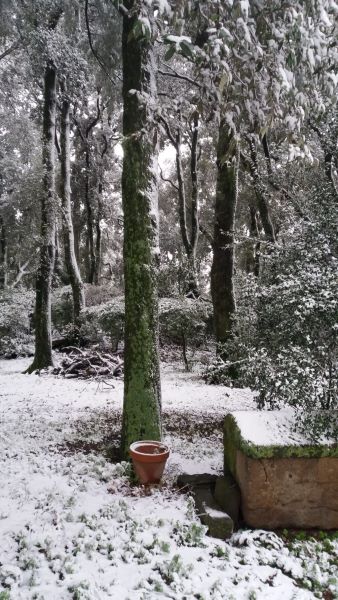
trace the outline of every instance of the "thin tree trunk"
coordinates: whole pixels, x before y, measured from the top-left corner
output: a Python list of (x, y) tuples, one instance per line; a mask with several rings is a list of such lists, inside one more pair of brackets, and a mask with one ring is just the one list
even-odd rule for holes
[(234, 243), (235, 223), (238, 188), (237, 182), (238, 178), (238, 158), (236, 153), (226, 159), (231, 140), (226, 122), (221, 121), (219, 128), (219, 134), (217, 148), (217, 174), (214, 231), (213, 258), (211, 273), (211, 291), (213, 306), (215, 336), (220, 354), (224, 356), (222, 346), (229, 338), (232, 328), (232, 321), (236, 308), (234, 285), (234, 260), (235, 254)]
[(199, 235), (199, 206), (198, 183), (198, 150), (199, 116), (198, 112), (195, 110), (193, 117), (193, 128), (190, 163), (191, 188), (191, 253), (188, 257), (189, 261), (189, 284), (188, 295), (197, 298), (199, 294), (197, 278), (196, 259)]
[(35, 330), (35, 354), (33, 362), (26, 372), (30, 372), (53, 365), (52, 354), (51, 315), (51, 286), (55, 255), (55, 216), (56, 212), (54, 160), (54, 144), (56, 101), (56, 68), (49, 62), (45, 68), (44, 89), (43, 143), (43, 166), (44, 170), (43, 185), (43, 191), (41, 201), (41, 240), (40, 259), (36, 281)]
[(257, 209), (251, 204), (249, 208), (250, 212), (250, 237), (252, 240), (252, 265), (249, 272), (253, 272), (256, 277), (259, 277), (260, 271), (260, 249), (259, 228), (257, 220)]
[(191, 191), (191, 202), (189, 214), (190, 226), (190, 233), (189, 231), (187, 215), (187, 202), (181, 151), (181, 131), (179, 126), (174, 137), (168, 123), (162, 118), (164, 124), (169, 138), (176, 151), (176, 169), (178, 185), (177, 188), (179, 205), (179, 220), (183, 246), (186, 254), (187, 260), (188, 279), (186, 293), (188, 297), (196, 298), (199, 296), (198, 283), (196, 264), (196, 257), (199, 234), (199, 208), (198, 185), (198, 172), (197, 168), (198, 158), (198, 137), (199, 115), (196, 110), (193, 116), (193, 130), (190, 161)]
[(80, 313), (85, 304), (85, 299), (83, 285), (78, 267), (75, 253), (74, 236), (71, 208), (70, 164), (70, 110), (69, 101), (65, 99), (62, 104), (61, 115), (61, 191), (62, 213), (63, 235), (65, 258), (65, 263), (72, 289), (73, 299), (74, 323), (79, 325), (80, 319)]
[(81, 260), (80, 245), (83, 227), (83, 219), (81, 213), (81, 199), (83, 196), (83, 178), (81, 175), (79, 166), (81, 158), (81, 152), (80, 145), (73, 140), (75, 148), (75, 159), (71, 169), (71, 178), (74, 182), (71, 191), (71, 204), (73, 219), (74, 245), (75, 257), (81, 274)]
[(80, 198), (78, 189), (72, 197), (73, 200), (72, 205), (73, 222), (74, 244), (74, 248), (76, 260), (80, 273), (81, 259), (80, 247), (82, 227), (82, 223), (80, 207)]
[(95, 263), (94, 284), (99, 285), (101, 271), (102, 253), (102, 233), (101, 229), (102, 209), (102, 194), (103, 188), (102, 181), (100, 181), (98, 187), (98, 207), (96, 223), (96, 232), (95, 255)]
[(0, 289), (5, 289), (8, 284), (8, 267), (7, 263), (8, 251), (6, 229), (5, 224), (2, 216), (0, 214)]
[[(125, 344), (124, 401), (121, 449), (124, 457), (128, 457), (129, 444), (140, 439), (160, 440), (161, 436), (161, 403), (158, 334), (158, 295), (157, 284), (159, 261), (158, 234), (157, 130), (152, 111), (156, 103), (155, 58), (153, 48), (153, 36), (137, 38), (133, 36), (140, 9), (153, 28), (153, 9), (144, 2), (136, 3), (136, 0), (127, 0), (124, 5), (131, 12), (123, 17), (122, 51), (123, 67), (123, 93), (124, 109), (123, 122), (124, 150), (122, 184), (122, 194), (124, 217), (124, 268), (125, 290)], [(148, 98), (147, 103), (134, 91)]]
[(88, 139), (85, 152), (86, 163), (85, 186), (85, 196), (86, 218), (86, 224), (87, 228), (86, 233), (87, 267), (87, 283), (94, 284), (95, 268), (95, 258), (94, 235), (94, 225), (93, 212), (90, 195), (91, 192), (90, 187), (90, 155), (89, 142)]
[(60, 250), (59, 235), (58, 228), (59, 226), (58, 221), (56, 218), (55, 227), (55, 253), (52, 283), (53, 287), (57, 287), (60, 283), (64, 285), (68, 285), (69, 281), (68, 282), (68, 277), (63, 267)]
[(266, 195), (266, 191), (262, 183), (258, 170), (257, 152), (254, 139), (250, 138), (249, 142), (250, 148), (250, 170), (252, 178), (262, 224), (266, 238), (271, 244), (275, 244), (276, 238), (274, 229), (271, 218), (270, 211)]

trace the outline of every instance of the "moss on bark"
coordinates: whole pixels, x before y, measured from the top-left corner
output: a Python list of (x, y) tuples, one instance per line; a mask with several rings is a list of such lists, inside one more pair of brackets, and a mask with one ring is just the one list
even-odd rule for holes
[(36, 281), (35, 330), (35, 354), (33, 362), (27, 370), (29, 373), (52, 365), (51, 306), (51, 284), (54, 266), (55, 250), (55, 217), (56, 211), (54, 161), (54, 145), (56, 102), (56, 68), (50, 63), (46, 65), (45, 74), (44, 103), (43, 134), (43, 166), (44, 170), (43, 185), (43, 192), (41, 200), (41, 237), (40, 258)]
[[(122, 435), (122, 455), (127, 458), (130, 443), (140, 439), (161, 439), (161, 406), (158, 341), (158, 303), (157, 284), (159, 253), (158, 246), (157, 142), (157, 132), (152, 113), (153, 103), (156, 98), (155, 67), (152, 36), (138, 37), (135, 26), (139, 16), (136, 10), (132, 17), (124, 17), (122, 45), (123, 65), (123, 88), (124, 114), (123, 118), (124, 150), (122, 189), (124, 220), (124, 267), (125, 289), (125, 334), (124, 399)], [(152, 11), (144, 6), (142, 10), (148, 12), (149, 21), (152, 25)], [(141, 8), (130, 0), (128, 8)]]
[(238, 164), (236, 146), (232, 137), (228, 132), (228, 126), (223, 120), (219, 127), (219, 135), (217, 149), (217, 175), (214, 230), (213, 259), (211, 274), (211, 291), (214, 314), (214, 327), (216, 339), (219, 347), (227, 341), (231, 333), (232, 321), (236, 308), (234, 286), (234, 238), (237, 196)]

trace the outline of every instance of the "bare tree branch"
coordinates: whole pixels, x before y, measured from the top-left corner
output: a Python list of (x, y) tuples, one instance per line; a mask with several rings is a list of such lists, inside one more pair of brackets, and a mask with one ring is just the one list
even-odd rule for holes
[(0, 53), (0, 61), (13, 52), (17, 50), (20, 46), (20, 41), (16, 41), (8, 48), (3, 51), (1, 55)]
[(175, 78), (185, 81), (201, 89), (202, 87), (198, 82), (194, 80), (187, 76), (183, 75), (180, 74), (175, 71), (171, 72), (165, 71), (160, 70), (162, 69), (158, 69), (158, 73), (164, 76)]
[(164, 118), (161, 114), (159, 117), (160, 120), (163, 124), (166, 131), (168, 137), (171, 142), (177, 151), (177, 141), (171, 131), (169, 124)]
[(85, 0), (85, 20), (88, 40), (91, 51), (93, 55), (103, 71), (107, 76), (109, 78), (110, 82), (114, 84), (116, 83), (109, 73), (105, 64), (95, 49), (93, 43), (92, 39), (92, 35), (90, 27), (89, 16), (89, 0)]
[(164, 177), (163, 174), (163, 172), (160, 166), (159, 168), (160, 176), (161, 180), (170, 184), (177, 192), (179, 191), (179, 187), (175, 184), (174, 184), (172, 180)]

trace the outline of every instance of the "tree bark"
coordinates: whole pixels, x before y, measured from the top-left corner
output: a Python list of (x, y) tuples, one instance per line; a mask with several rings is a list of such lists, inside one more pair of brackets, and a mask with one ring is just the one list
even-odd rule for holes
[(197, 111), (195, 111), (193, 117), (193, 128), (190, 161), (191, 191), (191, 236), (190, 240), (191, 246), (191, 252), (188, 256), (189, 271), (188, 296), (196, 298), (199, 296), (198, 283), (197, 279), (196, 258), (199, 235), (199, 205), (198, 182), (198, 144), (199, 122), (199, 115)]
[(213, 258), (211, 273), (211, 291), (213, 306), (215, 336), (220, 354), (224, 356), (222, 345), (230, 338), (232, 327), (232, 321), (236, 308), (234, 285), (234, 259), (235, 255), (234, 242), (235, 224), (238, 188), (238, 159), (236, 150), (231, 156), (227, 157), (231, 136), (228, 132), (228, 125), (222, 120), (219, 127), (219, 134), (217, 146), (217, 174), (214, 231)]
[(93, 212), (90, 195), (91, 192), (90, 187), (90, 171), (91, 167), (90, 160), (90, 155), (89, 140), (87, 139), (85, 154), (86, 163), (85, 184), (85, 196), (86, 218), (86, 258), (87, 282), (93, 285), (95, 274), (95, 258), (94, 235), (94, 223)]
[(55, 255), (55, 218), (56, 212), (54, 160), (54, 144), (56, 101), (56, 68), (49, 62), (45, 68), (44, 87), (43, 143), (43, 191), (41, 199), (41, 243), (39, 264), (36, 281), (35, 330), (35, 354), (33, 362), (26, 372), (30, 372), (53, 365), (52, 354), (51, 319), (51, 286)]
[(257, 203), (266, 239), (272, 244), (275, 244), (276, 238), (274, 229), (266, 196), (266, 191), (262, 183), (258, 170), (257, 152), (255, 142), (251, 137), (249, 141), (250, 151), (250, 171), (257, 200)]
[(199, 123), (199, 114), (196, 110), (193, 115), (193, 127), (191, 148), (190, 161), (191, 193), (191, 200), (189, 213), (190, 233), (189, 229), (187, 215), (187, 202), (181, 151), (181, 131), (179, 126), (175, 135), (172, 134), (169, 124), (162, 118), (169, 138), (176, 151), (176, 169), (178, 186), (177, 186), (179, 206), (179, 221), (183, 245), (187, 259), (188, 283), (187, 281), (186, 297), (199, 298), (199, 290), (196, 265), (196, 258), (199, 234), (199, 206), (198, 183), (198, 145)]
[(259, 258), (260, 254), (260, 247), (259, 230), (257, 210), (253, 205), (249, 205), (250, 219), (250, 233), (252, 252), (252, 260), (248, 272), (252, 272), (256, 277), (259, 277), (260, 271), (260, 262)]
[(98, 203), (96, 225), (96, 230), (95, 253), (95, 263), (94, 284), (99, 285), (101, 271), (102, 253), (102, 238), (101, 223), (103, 208), (103, 201), (102, 196), (103, 188), (102, 181), (100, 181), (98, 187)]
[(157, 160), (158, 148), (156, 123), (152, 112), (156, 102), (155, 60), (153, 46), (153, 30), (150, 36), (136, 37), (134, 33), (137, 20), (142, 13), (154, 28), (153, 10), (144, 1), (136, 4), (136, 0), (128, 0), (124, 5), (129, 11), (129, 15), (123, 15), (122, 53), (123, 67), (123, 97), (124, 107), (123, 122), (124, 150), (122, 184), (122, 194), (124, 217), (124, 269), (125, 291), (125, 343), (123, 420), (121, 449), (124, 457), (128, 456), (129, 445), (136, 440), (149, 439), (159, 440), (161, 436), (161, 403), (158, 334), (158, 295), (157, 284), (159, 261), (158, 234), (158, 201)]
[(61, 115), (61, 193), (63, 235), (65, 258), (65, 263), (72, 289), (74, 318), (74, 323), (79, 325), (80, 319), (80, 313), (85, 304), (85, 299), (83, 286), (76, 258), (75, 251), (73, 224), (71, 210), (70, 160), (70, 107), (68, 99), (64, 99), (62, 104)]
[(5, 289), (8, 284), (8, 267), (7, 263), (8, 249), (7, 242), (6, 227), (2, 215), (0, 215), (0, 289)]

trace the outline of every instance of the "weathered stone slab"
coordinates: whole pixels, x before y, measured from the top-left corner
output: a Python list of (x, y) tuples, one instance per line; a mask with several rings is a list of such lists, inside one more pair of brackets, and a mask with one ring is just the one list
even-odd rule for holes
[(235, 480), (229, 472), (222, 477), (217, 478), (215, 487), (214, 496), (215, 500), (219, 505), (232, 519), (235, 525), (237, 525), (239, 521), (239, 515), (241, 499), (240, 490)]
[(217, 479), (217, 475), (206, 473), (201, 474), (180, 474), (177, 479), (177, 485), (180, 487), (189, 486), (187, 487), (192, 487), (200, 485), (215, 485)]
[[(284, 443), (262, 428), (262, 438), (265, 443), (259, 444), (259, 429), (252, 436), (255, 442), (242, 435), (245, 428), (241, 429), (241, 418), (236, 419), (237, 412), (226, 416), (224, 427), (225, 470), (229, 470), (239, 485), (241, 492), (241, 509), (244, 520), (249, 526), (267, 528), (301, 528), (338, 529), (338, 444), (329, 444), (315, 445), (290, 442), (290, 438)], [(267, 417), (265, 413), (262, 417), (262, 425), (268, 426)], [(271, 445), (266, 443), (268, 439), (275, 440)], [(260, 419), (255, 416), (256, 429)]]
[(213, 497), (211, 490), (208, 486), (203, 485), (194, 488), (193, 493), (197, 513), (203, 524), (205, 524), (208, 528), (208, 532), (210, 536), (223, 540), (229, 538), (233, 532), (234, 526), (233, 520), (231, 518), (227, 513), (222, 510)]
[(219, 479), (224, 479), (212, 474), (205, 473), (203, 474), (181, 474), (177, 480), (177, 484), (181, 489), (187, 487), (192, 494), (195, 502), (195, 509), (202, 523), (208, 527), (208, 534), (212, 537), (223, 539), (230, 537), (234, 529), (234, 521), (224, 508), (218, 504), (214, 496), (215, 488)]

